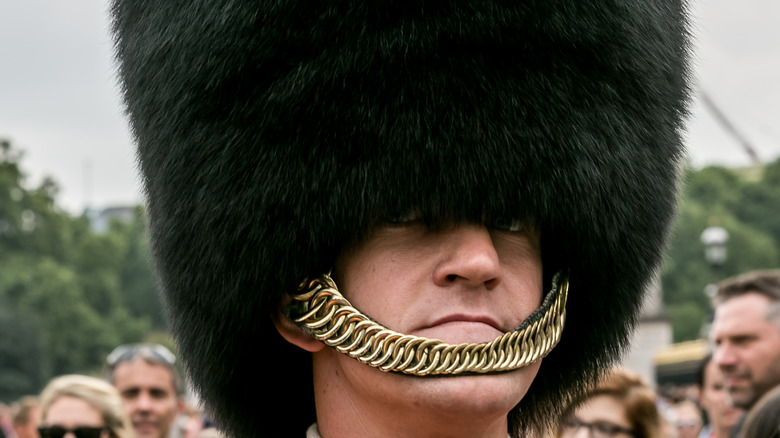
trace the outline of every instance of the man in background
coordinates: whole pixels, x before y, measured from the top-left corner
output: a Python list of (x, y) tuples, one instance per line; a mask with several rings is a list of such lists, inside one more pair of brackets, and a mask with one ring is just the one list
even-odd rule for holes
[(732, 404), (741, 408), (750, 409), (760, 397), (780, 383), (780, 269), (771, 271), (755, 271), (723, 281), (719, 285), (717, 294), (714, 299), (716, 310), (711, 336), (715, 346), (713, 359), (723, 373), (725, 387)]
[(107, 380), (117, 388), (123, 400), (134, 429), (138, 438), (166, 438), (170, 436), (174, 421), (183, 408), (183, 383), (179, 373), (175, 366), (175, 356), (164, 346), (153, 344), (133, 344), (117, 347), (107, 358)]
[[(774, 387), (780, 384), (780, 270), (750, 272), (724, 281), (719, 284), (717, 293), (713, 300), (715, 307), (715, 316), (710, 336), (715, 345), (713, 359), (723, 374), (725, 387), (731, 405), (748, 410), (752, 408), (760, 398)], [(731, 436), (737, 436), (744, 420), (744, 414), (733, 430)]]

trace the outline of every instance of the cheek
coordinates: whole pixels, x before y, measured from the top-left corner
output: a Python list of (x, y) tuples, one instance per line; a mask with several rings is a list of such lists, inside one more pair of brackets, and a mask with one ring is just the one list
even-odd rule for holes
[(378, 251), (357, 251), (336, 264), (337, 268), (334, 272), (334, 279), (341, 292), (356, 308), (382, 323), (389, 324), (405, 314), (397, 309), (411, 308), (416, 279), (425, 280), (422, 264), (409, 257), (403, 257), (390, 253)]
[(508, 304), (518, 318), (518, 323), (526, 318), (541, 305), (543, 296), (547, 291), (543, 290), (543, 282), (541, 268), (531, 263), (526, 263), (515, 264), (507, 278), (507, 290), (510, 292), (506, 295), (510, 301)]
[(777, 354), (773, 351), (770, 350), (768, 345), (762, 345), (761, 347), (747, 350), (744, 352), (743, 359), (748, 368), (752, 369), (753, 372), (761, 374), (764, 370), (773, 365), (772, 363), (776, 358)]
[(522, 397), (524, 397), (530, 387), (531, 384), (537, 375), (543, 361), (543, 360), (539, 360), (532, 364), (519, 370), (519, 384), (521, 388)]
[(521, 293), (526, 296), (538, 295), (541, 299), (543, 278), (543, 272), (541, 260), (541, 254), (538, 247), (527, 241), (522, 241), (518, 243), (506, 242), (502, 244), (497, 241), (497, 250), (502, 269), (506, 277), (513, 287), (514, 293)]

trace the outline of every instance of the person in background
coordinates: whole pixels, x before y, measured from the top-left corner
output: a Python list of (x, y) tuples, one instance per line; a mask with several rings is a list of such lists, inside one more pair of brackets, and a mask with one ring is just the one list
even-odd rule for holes
[(713, 359), (723, 373), (725, 386), (731, 402), (734, 406), (749, 409), (765, 394), (774, 387), (780, 384), (780, 269), (767, 271), (755, 271), (725, 280), (719, 284), (717, 293), (713, 300), (715, 307), (715, 315), (710, 336), (715, 344)]
[(728, 438), (735, 425), (744, 411), (730, 404), (724, 387), (723, 376), (718, 366), (712, 359), (712, 355), (709, 355), (702, 360), (696, 375), (697, 383), (700, 389), (699, 402), (707, 417), (708, 423), (699, 434), (699, 438)]
[(677, 431), (678, 438), (697, 438), (702, 430), (704, 425), (702, 412), (698, 405), (689, 399), (684, 399), (674, 405), (675, 417), (675, 424)]
[(45, 387), (40, 396), (41, 421), (38, 430), (41, 438), (126, 438), (133, 438), (129, 420), (124, 410), (120, 396), (111, 385), (100, 379), (79, 375), (66, 375), (54, 379)]
[(661, 418), (656, 402), (656, 394), (640, 377), (626, 370), (614, 369), (607, 374), (594, 389), (567, 409), (560, 423), (558, 438), (661, 438)]
[(161, 345), (153, 344), (131, 344), (118, 347), (107, 356), (107, 379), (119, 392), (138, 438), (165, 438), (170, 436), (177, 415), (182, 411), (184, 404), (183, 397), (184, 385), (179, 372), (175, 365), (176, 358), (168, 349)]
[(660, 434), (661, 438), (679, 438), (678, 433), (676, 426), (676, 413), (674, 410), (673, 406), (668, 406), (664, 407), (659, 407), (660, 417), (661, 421)]
[(195, 406), (187, 404), (180, 419), (181, 437), (184, 438), (197, 438), (201, 436), (201, 432), (205, 429), (205, 422), (199, 409)]
[(31, 396), (25, 396), (20, 399), (13, 413), (13, 425), (17, 438), (38, 438), (38, 434), (37, 430), (40, 413), (39, 405), (37, 397)]
[(205, 429), (201, 432), (200, 437), (201, 438), (224, 438), (228, 437), (223, 433), (225, 432), (221, 432), (215, 428), (211, 427), (206, 429)]
[(11, 413), (9, 406), (3, 403), (0, 403), (0, 438), (14, 438), (14, 431), (12, 426)]

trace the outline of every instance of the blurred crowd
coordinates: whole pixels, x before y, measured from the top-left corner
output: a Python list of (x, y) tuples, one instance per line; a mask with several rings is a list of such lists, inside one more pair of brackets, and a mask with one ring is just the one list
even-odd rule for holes
[(780, 438), (780, 270), (752, 272), (725, 280), (719, 284), (713, 298), (715, 313), (710, 335), (711, 353), (700, 362), (695, 383), (685, 386), (653, 389), (630, 371), (614, 369), (581, 399), (574, 401), (558, 424), (556, 438)]
[(52, 379), (38, 396), (25, 396), (8, 406), (0, 404), (0, 438), (215, 438), (220, 436), (206, 412), (185, 395), (185, 387), (174, 356), (166, 347), (154, 344), (134, 344), (117, 347), (106, 359), (104, 378), (80, 375), (65, 375)]
[[(547, 431), (545, 438), (780, 438), (780, 387), (767, 395), (761, 404), (775, 413), (744, 424), (741, 433), (733, 433), (745, 410), (730, 405), (722, 374), (710, 355), (701, 362), (696, 384), (654, 389), (631, 371), (617, 368), (610, 371), (597, 386), (580, 399), (574, 400), (563, 416), (557, 420), (554, 437)], [(0, 405), (0, 435), (9, 438), (63, 438), (69, 430), (77, 438), (211, 438), (220, 436), (205, 413), (195, 405), (186, 403), (177, 395), (172, 373), (166, 389), (155, 388), (153, 383), (131, 387), (130, 391), (139, 393), (135, 397), (122, 394), (106, 380), (88, 376), (68, 375), (53, 379), (39, 396), (25, 396), (9, 406)], [(125, 389), (122, 372), (114, 375), (114, 383)], [(154, 376), (153, 370), (145, 370), (146, 376)], [(767, 429), (760, 434), (754, 429)], [(144, 367), (160, 366), (144, 363)]]

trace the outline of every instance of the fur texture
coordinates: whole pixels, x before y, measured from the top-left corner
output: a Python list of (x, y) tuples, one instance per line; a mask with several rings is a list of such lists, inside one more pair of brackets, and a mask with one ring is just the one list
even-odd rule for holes
[[(513, 434), (544, 423), (625, 349), (648, 280), (660, 260), (667, 228), (674, 213), (677, 165), (682, 153), (680, 131), (687, 104), (687, 30), (683, 0), (408, 1), (404, 0), (308, 2), (289, 0), (115, 0), (112, 11), (120, 76), (146, 188), (155, 260), (180, 351), (198, 390), (233, 437), (299, 436), (314, 419), (309, 356), (284, 343), (270, 322), (282, 294), (293, 289), (302, 278), (329, 271), (338, 255), (382, 220), (417, 208), (432, 226), (447, 220), (481, 220), (483, 213), (496, 218), (531, 218), (542, 232), (545, 277), (562, 268), (570, 272), (569, 320), (560, 344), (544, 362), (531, 390), (509, 418)], [(281, 381), (287, 391), (271, 391)]]

